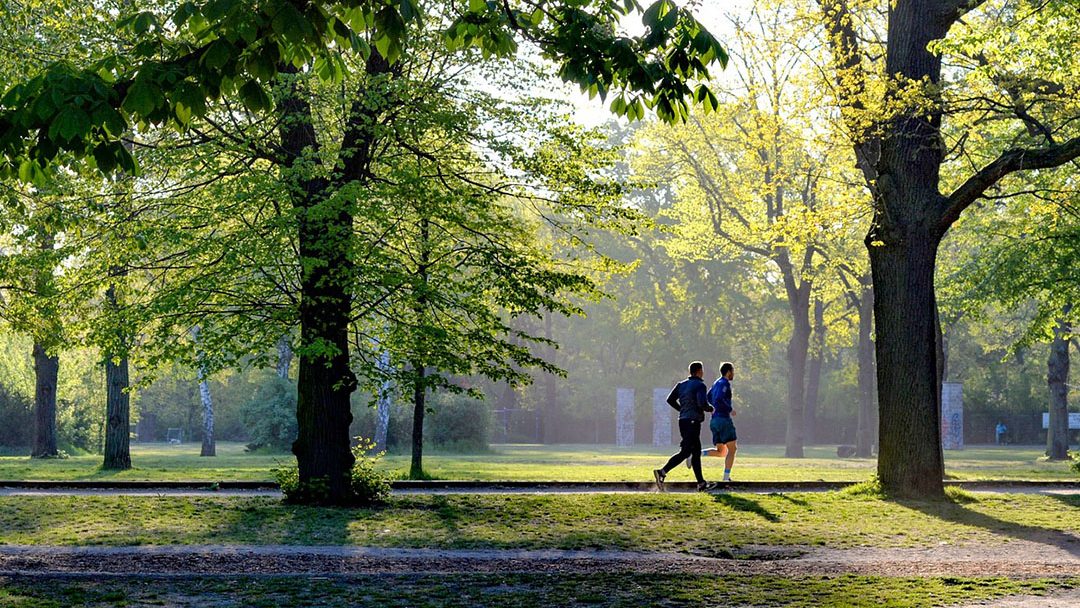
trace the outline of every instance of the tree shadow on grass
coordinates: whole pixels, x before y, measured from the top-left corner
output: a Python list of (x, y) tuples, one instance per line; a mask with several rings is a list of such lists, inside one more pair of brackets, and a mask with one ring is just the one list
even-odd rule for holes
[(798, 506), (803, 507), (807, 507), (811, 505), (807, 500), (796, 498), (784, 493), (777, 492), (769, 494), (769, 496), (775, 498), (779, 499), (784, 500)]
[(255, 500), (237, 501), (228, 508), (217, 531), (209, 536), (212, 544), (215, 537), (231, 539), (231, 543), (260, 545), (264, 544), (299, 545), (317, 546), (322, 545), (350, 545), (349, 523), (362, 516), (366, 509), (290, 505), (276, 499)]
[[(952, 523), (980, 528), (995, 534), (1007, 536), (1017, 540), (1039, 543), (1063, 550), (1075, 557), (1080, 557), (1080, 537), (1073, 533), (1057, 529), (1019, 523), (1002, 519), (988, 514), (973, 510), (964, 505), (980, 502), (979, 498), (961, 495), (940, 500), (925, 500), (893, 499), (896, 504), (918, 511), (928, 516)], [(1080, 516), (1080, 496), (1053, 496), (1077, 510), (1073, 517), (1064, 516), (1061, 521), (1076, 521), (1076, 516)]]
[(734, 510), (750, 513), (757, 515), (772, 523), (778, 522), (781, 519), (776, 515), (768, 510), (756, 501), (745, 497), (728, 494), (714, 494), (713, 498), (715, 502), (725, 505)]

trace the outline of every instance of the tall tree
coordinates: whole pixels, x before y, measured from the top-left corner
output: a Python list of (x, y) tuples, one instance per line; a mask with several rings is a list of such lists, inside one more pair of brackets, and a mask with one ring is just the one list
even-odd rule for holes
[[(840, 100), (854, 143), (856, 159), (874, 196), (875, 218), (866, 238), (873, 274), (880, 425), (879, 477), (887, 491), (901, 495), (936, 496), (943, 495), (943, 462), (940, 441), (940, 337), (934, 281), (938, 247), (952, 225), (968, 207), (1015, 172), (1059, 167), (1080, 155), (1080, 140), (1067, 136), (1052, 139), (1023, 136), (1004, 145), (978, 169), (949, 175), (946, 192), (942, 192), (942, 169), (949, 151), (942, 132), (950, 90), (974, 73), (981, 78), (987, 71), (960, 70), (958, 83), (942, 80), (942, 49), (962, 57), (965, 49), (940, 45), (962, 18), (967, 29), (983, 34), (964, 37), (970, 55), (978, 55), (1000, 74), (1031, 90), (1047, 73), (1030, 61), (1036, 34), (1047, 27), (1064, 28), (1075, 19), (1075, 6), (1067, 2), (1041, 2), (1041, 10), (999, 11), (998, 3), (981, 0), (899, 0), (888, 4), (883, 66), (875, 62), (859, 27), (866, 22), (856, 9), (863, 8), (843, 0), (818, 0), (832, 53)], [(1020, 133), (1026, 133), (1022, 116), (1013, 116)]]
[[(128, 360), (125, 353), (116, 358), (108, 354), (104, 359), (107, 391), (106, 404), (106, 425), (103, 468), (113, 470), (125, 470), (131, 468), (130, 445), (130, 384)], [(107, 288), (105, 305), (115, 312), (119, 307), (116, 284), (112, 284)], [(127, 342), (122, 334), (117, 341), (121, 343)]]
[(741, 87), (725, 98), (713, 114), (693, 115), (688, 126), (659, 126), (643, 132), (639, 141), (643, 152), (638, 168), (651, 179), (673, 183), (679, 199), (672, 212), (679, 238), (671, 244), (672, 249), (691, 258), (737, 256), (758, 264), (763, 289), (777, 292), (788, 309), (791, 329), (787, 337), (787, 423), (785, 456), (802, 458), (808, 382), (807, 368), (813, 324), (812, 316), (815, 291), (833, 234), (859, 214), (823, 209), (844, 207), (854, 199), (837, 192), (842, 181), (830, 175), (835, 149), (830, 149), (828, 134), (818, 127), (828, 116), (818, 110), (817, 88), (803, 84), (812, 80), (813, 68), (797, 50), (806, 42), (806, 31), (791, 22), (793, 12), (782, 6), (769, 6), (762, 1), (748, 21), (735, 20), (737, 42), (731, 55)]
[(1050, 460), (1068, 460), (1068, 379), (1070, 363), (1069, 352), (1069, 336), (1071, 329), (1066, 320), (1062, 319), (1054, 329), (1054, 336), (1050, 349), (1047, 379), (1049, 391), (1049, 420), (1047, 436), (1047, 455)]
[[(57, 391), (59, 368), (58, 342), (55, 333), (41, 330), (34, 332), (33, 354), (35, 375), (34, 422), (34, 440), (31, 456), (37, 458), (54, 457), (58, 455), (56, 424)], [(38, 243), (44, 262), (35, 269), (33, 297), (46, 306), (38, 318), (53, 320), (50, 324), (54, 329), (58, 324), (57, 293), (54, 276), (56, 259), (52, 256), (55, 249), (55, 235), (47, 228), (38, 231)]]

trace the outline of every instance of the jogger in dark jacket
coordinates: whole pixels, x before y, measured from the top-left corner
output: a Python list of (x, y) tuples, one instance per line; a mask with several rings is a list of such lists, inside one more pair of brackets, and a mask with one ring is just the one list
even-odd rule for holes
[(709, 489), (710, 485), (702, 476), (701, 463), (701, 446), (700, 437), (701, 425), (705, 418), (705, 412), (713, 412), (713, 407), (708, 404), (706, 398), (707, 390), (703, 378), (703, 364), (699, 361), (694, 361), (689, 366), (690, 377), (674, 386), (666, 401), (673, 408), (679, 411), (679, 427), (681, 438), (680, 451), (672, 456), (663, 468), (654, 470), (654, 477), (659, 490), (664, 491), (664, 481), (667, 473), (689, 458), (700, 491)]

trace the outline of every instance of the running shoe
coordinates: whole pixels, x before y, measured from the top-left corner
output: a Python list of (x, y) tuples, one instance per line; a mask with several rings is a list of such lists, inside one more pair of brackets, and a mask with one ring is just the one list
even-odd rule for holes
[(665, 492), (666, 490), (664, 484), (664, 482), (666, 475), (662, 469), (657, 469), (653, 471), (655, 480), (657, 487), (660, 492)]

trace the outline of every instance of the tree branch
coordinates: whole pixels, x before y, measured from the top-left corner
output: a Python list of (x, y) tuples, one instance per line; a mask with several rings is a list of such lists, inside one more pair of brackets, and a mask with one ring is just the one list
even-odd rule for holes
[(1026, 170), (1054, 168), (1080, 157), (1080, 136), (1059, 145), (1036, 149), (1017, 149), (1006, 151), (995, 160), (977, 172), (945, 199), (945, 208), (939, 223), (939, 229), (942, 234), (957, 220), (962, 212), (989, 189), (1010, 173)]
[(985, 0), (942, 0), (939, 4), (938, 13), (943, 22), (950, 24), (954, 23), (967, 13), (973, 10), (987, 1)]

